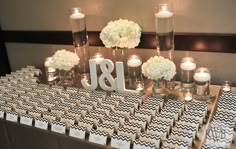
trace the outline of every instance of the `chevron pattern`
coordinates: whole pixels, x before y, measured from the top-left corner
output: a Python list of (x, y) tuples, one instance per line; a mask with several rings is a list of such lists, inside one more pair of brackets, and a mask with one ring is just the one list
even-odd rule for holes
[(90, 134), (93, 134), (102, 136), (107, 137), (108, 135), (108, 133), (100, 130), (97, 130), (91, 129)]
[(70, 129), (74, 129), (82, 131), (86, 131), (88, 129), (85, 127), (76, 125), (72, 125), (71, 124)]
[[(84, 130), (89, 130), (91, 134), (96, 133), (100, 131), (111, 134), (113, 133), (113, 137), (121, 135), (125, 135), (129, 140), (136, 141), (136, 145), (147, 147), (143, 142), (142, 138), (149, 139), (148, 142), (153, 142), (150, 140), (155, 140), (160, 141), (161, 135), (165, 134), (170, 138), (167, 138), (167, 146), (164, 142), (163, 148), (166, 147), (185, 148), (185, 140), (192, 139), (196, 136), (198, 129), (197, 125), (201, 124), (200, 119), (204, 119), (207, 113), (207, 104), (199, 102), (190, 102), (190, 103), (186, 111), (184, 111), (184, 102), (169, 99), (166, 103), (162, 98), (152, 96), (148, 97), (148, 101), (143, 101), (141, 95), (127, 95), (115, 92), (110, 95), (103, 91), (93, 91), (71, 87), (64, 88), (60, 86), (51, 85), (51, 89), (48, 85), (33, 83), (29, 80), (34, 78), (29, 75), (26, 78), (21, 71), (20, 71), (15, 74), (19, 77), (15, 80), (11, 74), (7, 78), (1, 77), (0, 81), (5, 84), (3, 89), (0, 85), (0, 100), (8, 103), (1, 105), (2, 110), (7, 105), (11, 111), (12, 107), (7, 104), (15, 105), (18, 109), (23, 110), (23, 108), (18, 105), (21, 104), (29, 109), (37, 107), (37, 109), (42, 111), (29, 110), (29, 113), (39, 114), (43, 113), (43, 117), (50, 119), (56, 120), (56, 114), (61, 113), (59, 118), (63, 122), (73, 121), (77, 120), (79, 125), (72, 125), (70, 129), (77, 128), (81, 128)], [(225, 127), (229, 127), (228, 123), (235, 123), (236, 107), (236, 103), (235, 101), (236, 95), (230, 92), (226, 93), (223, 92), (219, 99), (219, 106), (213, 120), (214, 123), (219, 122)], [(11, 98), (19, 96), (16, 101)], [(226, 132), (227, 136), (231, 134), (230, 132)], [(18, 93), (16, 88), (20, 88)], [(27, 116), (26, 114), (22, 115), (23, 116)]]
[(136, 146), (140, 146), (138, 147), (142, 148), (155, 149), (155, 143), (151, 142), (143, 141), (139, 140), (135, 140), (134, 143), (134, 149), (135, 147)]
[(132, 139), (128, 136), (124, 135), (119, 135), (113, 134), (111, 137), (111, 139), (115, 139), (124, 141), (128, 141), (127, 142), (131, 140)]

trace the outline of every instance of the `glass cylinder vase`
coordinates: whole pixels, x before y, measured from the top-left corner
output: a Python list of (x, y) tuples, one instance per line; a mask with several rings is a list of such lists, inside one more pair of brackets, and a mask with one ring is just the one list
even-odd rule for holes
[[(168, 0), (163, 1), (163, 0), (157, 4), (157, 10), (155, 14), (155, 26), (156, 30), (157, 48), (156, 46), (158, 56), (162, 56), (171, 60), (172, 62), (174, 59), (174, 18), (173, 5), (172, 1)], [(167, 85), (168, 89), (173, 90), (175, 87), (175, 75), (171, 80), (167, 82), (169, 84)]]
[(182, 59), (180, 65), (180, 75), (181, 89), (183, 90), (187, 88), (193, 88), (194, 79), (193, 78), (194, 72), (196, 68), (196, 64), (194, 59), (191, 57), (185, 57), (183, 58)]
[[(173, 5), (172, 1), (168, 0), (162, 0), (156, 5), (157, 10), (155, 14), (155, 24), (156, 30), (157, 48), (157, 54), (158, 56), (162, 56), (169, 59), (169, 60), (174, 61), (174, 16)], [(171, 80), (166, 83), (168, 84), (167, 87), (168, 89), (173, 90), (175, 87), (175, 75)]]
[(207, 100), (209, 98), (210, 92), (210, 85), (211, 75), (209, 69), (205, 67), (202, 67), (198, 68), (195, 72), (193, 77), (194, 79), (194, 99), (199, 100)]
[(76, 68), (76, 72), (82, 79), (89, 76), (89, 57), (90, 59), (89, 52), (89, 48), (88, 37), (86, 29), (86, 24), (85, 15), (86, 14), (82, 13), (81, 8), (77, 7), (78, 8), (71, 8), (70, 22), (72, 29), (73, 42), (75, 47), (75, 53), (79, 56), (80, 60), (80, 62)]
[(167, 2), (159, 3), (157, 6), (157, 11), (155, 14), (155, 22), (156, 30), (157, 48), (157, 54), (168, 58), (168, 59), (173, 60), (174, 58), (174, 24), (174, 20), (173, 5), (171, 1), (165, 1)]
[(152, 94), (155, 95), (163, 97), (167, 95), (168, 95), (167, 82), (165, 79), (159, 79), (157, 80), (152, 80)]

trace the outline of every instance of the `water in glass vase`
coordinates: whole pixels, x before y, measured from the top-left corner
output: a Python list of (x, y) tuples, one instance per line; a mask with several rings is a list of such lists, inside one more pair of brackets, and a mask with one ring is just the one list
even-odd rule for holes
[(82, 47), (80, 46), (86, 45), (87, 41), (87, 34), (86, 30), (82, 30), (84, 31), (75, 32), (71, 33), (73, 34), (73, 38), (75, 47)]
[(168, 55), (167, 57), (171, 60), (173, 60), (174, 41), (173, 21), (173, 15), (167, 16), (160, 15), (159, 13), (155, 14), (155, 21), (156, 29), (157, 47), (157, 51), (160, 56), (160, 51), (168, 51)]
[(174, 47), (174, 40), (173, 36), (174, 36), (173, 30), (172, 32), (164, 33), (157, 33), (156, 35), (158, 43), (158, 46), (159, 50), (164, 51), (172, 50)]
[(73, 40), (75, 48), (75, 54), (76, 52), (80, 59), (80, 61), (79, 65), (75, 68), (76, 74), (78, 74), (79, 77), (84, 78), (88, 77), (89, 71), (89, 62), (88, 64), (89, 58), (89, 49), (88, 38), (87, 34), (86, 27), (85, 15), (83, 14), (79, 8), (72, 8), (72, 14), (70, 17), (70, 22), (72, 29)]
[(76, 18), (70, 18), (70, 22), (72, 27), (73, 38), (75, 47), (80, 47), (86, 44), (87, 42), (87, 37), (88, 39), (87, 34), (85, 20), (85, 18), (84, 17), (80, 18), (82, 17), (78, 17)]

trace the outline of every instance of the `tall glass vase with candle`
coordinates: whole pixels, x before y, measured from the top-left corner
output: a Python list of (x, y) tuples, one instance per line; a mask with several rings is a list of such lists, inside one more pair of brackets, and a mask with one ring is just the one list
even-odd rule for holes
[[(157, 48), (157, 54), (158, 56), (162, 56), (171, 60), (172, 62), (174, 59), (174, 18), (173, 5), (171, 1), (169, 0), (165, 0), (167, 1), (161, 1), (157, 6), (157, 11), (155, 14), (155, 24), (156, 30)], [(170, 89), (174, 89), (175, 83), (175, 75), (171, 80), (167, 82), (167, 87)]]
[(80, 60), (80, 62), (77, 67), (76, 72), (79, 77), (81, 77), (81, 79), (86, 78), (89, 76), (89, 48), (88, 37), (86, 29), (86, 24), (85, 15), (86, 14), (82, 13), (81, 8), (77, 8), (79, 7), (75, 8), (71, 8), (70, 23), (72, 28), (72, 32), (73, 40), (75, 48), (75, 53), (79, 56)]
[(211, 75), (209, 69), (205, 67), (202, 67), (198, 68), (195, 72), (193, 77), (194, 79), (194, 99), (199, 100), (204, 100), (204, 101), (208, 99), (210, 94), (210, 87), (209, 89), (210, 85)]
[[(156, 28), (157, 46), (157, 51), (158, 55), (161, 55), (171, 60), (173, 60), (174, 48), (174, 27), (173, 22), (174, 24), (174, 18), (173, 7), (172, 3), (167, 1), (168, 2), (163, 3), (159, 3), (157, 6), (157, 11), (155, 14), (155, 24)], [(168, 56), (165, 56), (166, 55)]]

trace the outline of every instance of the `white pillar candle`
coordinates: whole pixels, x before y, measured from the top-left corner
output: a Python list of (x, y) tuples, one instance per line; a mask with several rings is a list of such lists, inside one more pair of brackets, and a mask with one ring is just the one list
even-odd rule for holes
[(186, 60), (180, 64), (180, 68), (183, 70), (189, 71), (194, 70), (196, 69), (196, 65), (191, 59), (193, 58), (189, 58), (188, 57), (184, 58)]
[(169, 18), (173, 16), (173, 12), (170, 12), (168, 9), (168, 5), (166, 4), (160, 4), (159, 9), (159, 10), (156, 14), (155, 12), (155, 17), (160, 18)]
[(205, 82), (210, 81), (211, 77), (210, 73), (208, 72), (206, 72), (202, 70), (197, 72), (194, 74), (194, 80), (198, 81), (199, 82)]
[(132, 55), (128, 60), (127, 63), (128, 67), (137, 67), (141, 65), (142, 63), (141, 59), (136, 55)]

